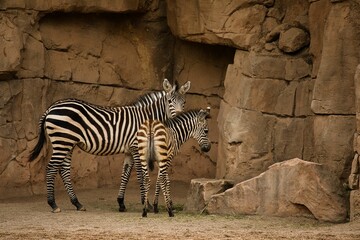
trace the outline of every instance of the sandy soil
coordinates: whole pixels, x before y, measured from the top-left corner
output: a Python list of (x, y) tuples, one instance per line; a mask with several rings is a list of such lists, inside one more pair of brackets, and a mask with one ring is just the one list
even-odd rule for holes
[(136, 184), (130, 184), (127, 192), (126, 201), (128, 212), (124, 213), (118, 213), (116, 200), (117, 188), (107, 188), (84, 191), (78, 191), (78, 198), (88, 210), (84, 212), (77, 212), (71, 204), (65, 192), (60, 192), (57, 196), (58, 205), (62, 208), (62, 212), (57, 214), (51, 213), (50, 208), (47, 204), (45, 196), (38, 196), (0, 200), (0, 239), (148, 239), (245, 239), (249, 240), (258, 239), (321, 239), (325, 240), (332, 239), (360, 239), (360, 222), (354, 222), (339, 224), (335, 224), (320, 222), (314, 219), (300, 218), (282, 218), (259, 216), (223, 216), (190, 214), (183, 212), (181, 208), (185, 202), (188, 185), (183, 183), (173, 183), (172, 194), (174, 203), (178, 210), (174, 218), (169, 218), (166, 211), (160, 208), (161, 214), (149, 213), (147, 218), (141, 218), (141, 208), (138, 190)]

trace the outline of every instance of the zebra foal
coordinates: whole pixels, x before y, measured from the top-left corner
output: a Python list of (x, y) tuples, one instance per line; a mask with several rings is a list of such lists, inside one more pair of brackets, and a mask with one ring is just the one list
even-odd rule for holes
[[(75, 99), (69, 99), (57, 101), (48, 108), (40, 119), (39, 128), (39, 136), (38, 141), (31, 154), (29, 160), (32, 161), (40, 154), (41, 150), (47, 139), (46, 133), (54, 151), (46, 169), (47, 200), (53, 212), (61, 212), (55, 201), (54, 186), (55, 177), (59, 172), (72, 203), (79, 210), (86, 210), (78, 200), (72, 186), (70, 175), (71, 158), (74, 147), (77, 146), (84, 151), (92, 154), (105, 156), (120, 153), (127, 153), (131, 161), (125, 161), (124, 165), (138, 164), (137, 168), (140, 168), (138, 150), (136, 138), (136, 133), (140, 124), (151, 116), (157, 119), (165, 120), (176, 115), (178, 112), (183, 110), (185, 101), (184, 94), (190, 89), (190, 81), (179, 88), (176, 85), (172, 86), (166, 78), (163, 83), (164, 91), (152, 92), (141, 97), (133, 104), (128, 106), (114, 107), (109, 107), (99, 106)], [(143, 192), (143, 183), (141, 170), (137, 171), (137, 179), (140, 185), (141, 192)]]
[(154, 166), (154, 161), (156, 161), (158, 165), (158, 174), (157, 178), (154, 202), (154, 212), (158, 213), (158, 200), (160, 189), (162, 190), (164, 197), (168, 213), (170, 217), (174, 216), (172, 208), (172, 202), (170, 194), (170, 182), (167, 170), (171, 164), (171, 160), (179, 151), (182, 144), (190, 138), (196, 139), (202, 151), (207, 152), (210, 150), (211, 146), (208, 136), (208, 126), (206, 118), (209, 116), (210, 108), (206, 110), (193, 110), (181, 113), (174, 118), (166, 120), (165, 122), (150, 119), (141, 124), (137, 133), (137, 138), (145, 191), (144, 195), (145, 197), (142, 202), (143, 206), (143, 217), (147, 217), (148, 201), (148, 193), (150, 186), (150, 181), (148, 169), (153, 170)]

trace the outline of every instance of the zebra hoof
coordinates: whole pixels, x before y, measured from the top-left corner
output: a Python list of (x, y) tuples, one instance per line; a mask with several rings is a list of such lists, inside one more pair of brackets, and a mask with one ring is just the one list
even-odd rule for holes
[(86, 211), (86, 208), (82, 206), (76, 210), (80, 211)]
[(124, 207), (119, 207), (119, 212), (126, 212), (128, 210)]
[(53, 209), (52, 212), (53, 213), (60, 213), (61, 211), (61, 209), (57, 207), (58, 208)]
[(155, 214), (159, 213), (158, 204), (154, 204), (153, 209), (153, 210)]

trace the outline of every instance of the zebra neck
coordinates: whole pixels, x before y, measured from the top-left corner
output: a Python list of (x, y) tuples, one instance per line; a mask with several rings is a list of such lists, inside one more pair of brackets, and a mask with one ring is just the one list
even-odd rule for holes
[(166, 119), (170, 118), (168, 116), (166, 105), (166, 99), (161, 99), (161, 100), (154, 102), (154, 103), (143, 108), (143, 121), (145, 121), (147, 119), (154, 119), (162, 121), (168, 120)]
[(192, 137), (193, 127), (194, 124), (186, 124), (183, 122), (177, 122), (177, 124), (171, 124), (170, 129), (171, 129), (173, 140), (175, 150), (176, 148), (176, 154), (183, 143), (184, 144), (188, 139)]

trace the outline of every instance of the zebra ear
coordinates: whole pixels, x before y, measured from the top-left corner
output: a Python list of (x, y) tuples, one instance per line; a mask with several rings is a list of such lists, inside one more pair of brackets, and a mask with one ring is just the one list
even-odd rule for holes
[(173, 87), (168, 80), (168, 79), (165, 78), (163, 82), (163, 88), (168, 94), (173, 88)]
[(209, 107), (205, 110), (201, 109), (199, 113), (200, 119), (204, 120), (208, 118), (210, 118), (210, 107)]
[(179, 91), (180, 94), (184, 94), (190, 89), (191, 83), (192, 82), (188, 81), (182, 86), (181, 87)]

